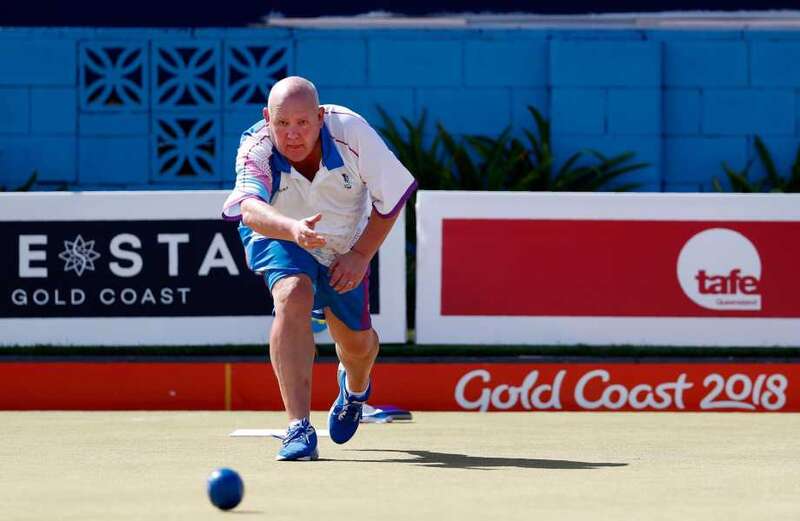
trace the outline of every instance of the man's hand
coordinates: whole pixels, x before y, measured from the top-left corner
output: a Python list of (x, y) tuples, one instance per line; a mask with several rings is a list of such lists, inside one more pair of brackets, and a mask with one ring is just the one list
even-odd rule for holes
[(368, 268), (370, 260), (364, 255), (354, 250), (352, 250), (347, 253), (340, 256), (334, 261), (330, 268), (330, 283), (334, 290), (340, 293), (344, 293), (353, 289), (358, 286), (365, 276)]
[(325, 237), (314, 230), (316, 223), (322, 219), (322, 215), (319, 213), (308, 218), (296, 221), (293, 231), (293, 237), (295, 242), (300, 246), (309, 250), (324, 246), (326, 243)]

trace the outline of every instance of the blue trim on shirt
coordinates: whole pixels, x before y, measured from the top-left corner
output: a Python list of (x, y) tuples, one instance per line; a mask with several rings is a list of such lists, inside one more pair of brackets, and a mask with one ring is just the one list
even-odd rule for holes
[[(322, 153), (322, 163), (329, 171), (344, 166), (344, 161), (334, 141), (326, 124), (323, 124), (320, 134)], [(291, 173), (291, 165), (287, 159), (278, 150), (274, 145), (270, 159), (272, 172), (282, 172)], [(248, 135), (256, 132), (262, 128), (265, 123), (264, 119), (243, 133), (243, 139)]]
[(282, 172), (289, 173), (291, 172), (291, 166), (287, 159), (277, 150), (277, 147), (273, 146), (272, 153), (270, 157), (270, 166), (273, 174)]
[(278, 170), (273, 171), (272, 178), (272, 183), (269, 203), (271, 204), (274, 199), (279, 191), (282, 172)]
[(338, 150), (326, 124), (323, 124), (320, 135), (322, 150), (322, 161), (324, 166), (329, 170), (339, 168), (344, 166), (344, 162)]

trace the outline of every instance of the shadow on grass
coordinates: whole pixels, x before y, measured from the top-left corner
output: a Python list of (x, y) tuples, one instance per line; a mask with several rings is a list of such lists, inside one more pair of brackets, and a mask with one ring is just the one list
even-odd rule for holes
[(609, 467), (618, 467), (627, 466), (627, 463), (585, 462), (565, 460), (473, 456), (468, 455), (417, 450), (353, 449), (353, 452), (399, 453), (414, 456), (414, 458), (391, 458), (360, 460), (350, 460), (360, 462), (391, 463), (404, 463), (419, 466), (437, 468), (460, 469), (489, 470), (501, 468), (529, 468), (540, 469), (585, 470)]

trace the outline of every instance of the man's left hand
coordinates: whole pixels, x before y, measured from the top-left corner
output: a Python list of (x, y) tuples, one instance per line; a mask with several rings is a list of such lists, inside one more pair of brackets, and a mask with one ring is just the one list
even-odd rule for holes
[(369, 259), (364, 255), (356, 251), (352, 250), (338, 257), (330, 267), (330, 283), (333, 289), (339, 293), (344, 293), (353, 289), (359, 285), (365, 276), (369, 265)]

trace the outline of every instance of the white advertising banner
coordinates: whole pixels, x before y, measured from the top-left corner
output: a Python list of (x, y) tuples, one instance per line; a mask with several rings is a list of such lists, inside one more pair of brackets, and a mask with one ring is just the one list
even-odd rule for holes
[[(0, 268), (3, 275), (0, 297), (0, 346), (19, 345), (171, 345), (266, 344), (272, 321), (272, 301), (262, 278), (248, 270), (236, 224), (224, 222), (219, 216), (227, 191), (21, 193), (0, 194)], [(404, 222), (402, 214), (373, 262), (370, 278), (371, 321), (384, 342), (406, 342)], [(317, 343), (332, 342), (326, 330), (316, 334)]]
[(423, 344), (555, 344), (717, 346), (800, 346), (800, 194), (672, 194), (459, 192), (420, 191), (417, 198), (417, 269), (416, 342)]

